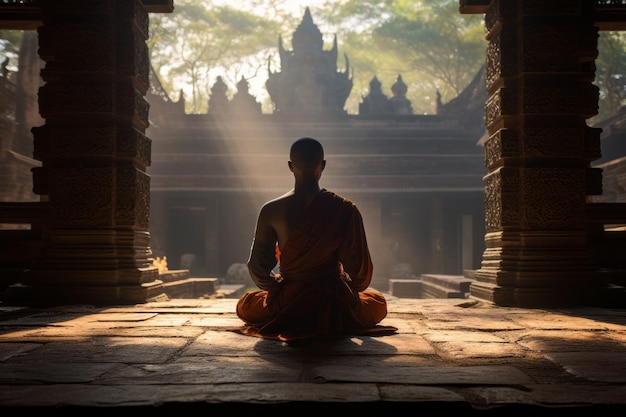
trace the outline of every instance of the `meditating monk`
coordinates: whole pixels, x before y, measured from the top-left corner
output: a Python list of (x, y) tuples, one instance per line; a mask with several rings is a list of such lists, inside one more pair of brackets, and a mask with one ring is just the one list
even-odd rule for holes
[(251, 251), (247, 265), (252, 279), (260, 289), (246, 292), (237, 302), (237, 316), (247, 324), (240, 330), (243, 334), (285, 341), (291, 341), (329, 335), (387, 333), (397, 330), (393, 327), (377, 325), (387, 314), (387, 304), (383, 294), (368, 289), (372, 278), (373, 268), (361, 214), (353, 202), (337, 194), (320, 187), (319, 181), (326, 164), (322, 144), (313, 138), (300, 138), (291, 145), (288, 166), (294, 176), (295, 186), (291, 191), (264, 204), (259, 213)]

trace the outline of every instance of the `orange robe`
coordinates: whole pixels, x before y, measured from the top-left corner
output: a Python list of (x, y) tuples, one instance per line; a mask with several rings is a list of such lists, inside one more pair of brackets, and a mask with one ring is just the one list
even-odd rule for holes
[(396, 331), (394, 327), (377, 325), (387, 314), (387, 305), (383, 294), (367, 290), (372, 280), (373, 266), (367, 244), (362, 218), (356, 206), (349, 200), (323, 189), (313, 200), (299, 225), (292, 233), (280, 252), (279, 275), (271, 271), (276, 265), (275, 243), (254, 242), (248, 265), (253, 281), (262, 289), (247, 292), (238, 301), (237, 314), (247, 325), (239, 331), (248, 335), (287, 341), (337, 334), (355, 334), (388, 333)]

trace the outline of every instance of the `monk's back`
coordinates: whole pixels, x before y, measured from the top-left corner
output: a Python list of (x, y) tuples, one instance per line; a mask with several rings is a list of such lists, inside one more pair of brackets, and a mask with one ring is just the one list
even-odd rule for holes
[(281, 248), (287, 241), (292, 232), (302, 219), (307, 207), (315, 196), (302, 193), (297, 194), (292, 191), (282, 196), (265, 204), (265, 209), (267, 216), (267, 220), (269, 224), (275, 231), (279, 245)]

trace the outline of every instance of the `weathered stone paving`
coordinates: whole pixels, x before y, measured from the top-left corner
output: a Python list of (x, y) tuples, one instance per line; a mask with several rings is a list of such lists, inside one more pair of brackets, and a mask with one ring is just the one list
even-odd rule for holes
[(444, 410), (483, 414), (532, 409), (534, 413), (572, 410), (622, 414), (626, 409), (626, 310), (594, 308), (541, 310), (496, 307), (480, 301), (461, 299), (409, 299), (389, 297), (389, 314), (382, 324), (396, 325), (398, 334), (375, 337), (348, 337), (295, 345), (243, 336), (230, 330), (242, 324), (234, 313), (236, 299), (173, 300), (165, 302), (115, 307), (69, 306), (40, 309), (0, 306), (0, 410), (26, 409), (30, 412), (88, 407), (91, 412), (127, 408), (137, 411), (146, 406), (152, 411), (188, 410), (192, 411), (300, 408), (304, 411), (332, 405), (333, 410), (399, 410), (407, 405), (416, 410)]

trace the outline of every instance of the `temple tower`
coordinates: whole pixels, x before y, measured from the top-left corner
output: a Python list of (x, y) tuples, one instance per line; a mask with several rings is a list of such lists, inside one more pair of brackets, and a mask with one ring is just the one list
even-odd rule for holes
[(359, 105), (359, 115), (386, 115), (391, 113), (391, 108), (388, 97), (382, 92), (382, 84), (378, 78), (375, 75), (369, 83), (369, 93), (364, 97)]
[(223, 80), (221, 76), (218, 76), (215, 83), (212, 86), (208, 104), (209, 106), (208, 110), (209, 114), (218, 114), (227, 113), (229, 109), (229, 100), (227, 96), (228, 88), (226, 84)]
[(391, 86), (392, 96), (389, 100), (390, 105), (392, 113), (395, 114), (408, 115), (413, 114), (413, 110), (411, 101), (405, 96), (408, 90), (408, 86), (404, 82), (401, 75), (398, 75), (395, 83)]
[(274, 113), (279, 114), (314, 116), (328, 116), (345, 114), (344, 106), (352, 88), (352, 80), (349, 74), (349, 63), (346, 55), (346, 71), (337, 71), (337, 40), (335, 36), (332, 49), (327, 51), (323, 50), (323, 39), (321, 31), (313, 22), (308, 6), (301, 23), (293, 34), (292, 43), (293, 50), (286, 50), (283, 45), (282, 37), (279, 38), (280, 71), (274, 72), (268, 67), (269, 74), (266, 87), (275, 106)]

